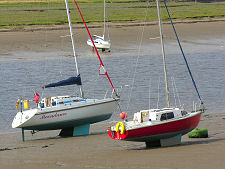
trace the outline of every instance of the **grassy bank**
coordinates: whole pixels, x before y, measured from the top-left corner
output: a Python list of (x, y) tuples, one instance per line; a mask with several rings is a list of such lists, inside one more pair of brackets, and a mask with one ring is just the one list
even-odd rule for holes
[[(54, 0), (51, 1), (43, 0), (32, 2), (32, 0), (28, 2), (28, 0), (12, 0), (10, 1), (0, 0), (0, 28), (15, 26), (19, 27), (22, 29), (24, 25), (61, 25), (67, 23), (67, 18), (66, 14), (64, 1)], [(122, 1), (120, 0), (114, 0), (109, 3), (109, 0), (107, 4), (108, 21), (142, 21), (144, 20), (153, 21), (157, 19), (156, 7), (155, 3), (150, 2), (140, 2), (136, 1), (132, 3), (127, 3), (128, 0), (123, 0), (123, 3), (117, 3)], [(176, 3), (168, 3), (169, 9), (173, 18), (181, 20), (189, 19), (198, 19), (200, 20), (207, 17), (210, 19), (217, 18), (224, 18), (225, 14), (225, 3)], [(98, 22), (103, 21), (103, 0), (79, 0), (78, 3), (87, 22)], [(77, 23), (81, 22), (80, 16), (75, 8), (73, 1), (70, 1), (69, 4), (71, 11), (71, 17), (72, 21)], [(162, 17), (165, 21), (167, 18), (166, 11), (162, 9)]]

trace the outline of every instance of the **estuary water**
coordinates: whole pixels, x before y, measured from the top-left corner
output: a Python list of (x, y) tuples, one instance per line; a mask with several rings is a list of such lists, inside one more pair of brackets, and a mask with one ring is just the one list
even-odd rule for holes
[[(144, 109), (162, 107), (166, 106), (164, 81), (162, 59), (160, 46), (157, 42), (153, 44), (142, 44), (140, 48), (136, 45), (127, 46), (123, 48), (115, 45), (110, 53), (106, 52), (99, 54), (102, 56), (105, 67), (109, 75), (121, 98), (120, 104), (121, 110), (127, 112), (130, 120), (134, 112)], [(48, 59), (46, 56), (45, 59), (30, 60), (0, 61), (0, 133), (17, 131), (11, 128), (11, 123), (17, 111), (15, 107), (16, 102), (19, 97), (26, 99), (33, 100), (34, 90), (43, 96), (72, 95), (79, 95), (79, 91), (77, 86), (71, 86), (54, 88), (42, 90), (41, 86), (50, 83), (65, 79), (76, 74), (74, 60), (70, 52), (61, 52), (57, 51), (41, 53), (19, 52), (16, 51), (11, 53), (12, 57), (16, 55), (22, 57), (32, 55), (33, 58), (43, 55), (48, 56), (50, 55), (59, 57)], [(197, 85), (198, 89), (208, 113), (216, 113), (225, 111), (225, 36), (218, 39), (200, 40), (194, 43), (189, 41), (183, 43), (184, 50), (190, 67)], [(166, 44), (168, 77), (170, 92), (170, 98), (172, 107), (176, 105), (191, 110), (195, 104), (199, 104), (198, 98), (193, 88), (192, 83), (182, 56), (179, 51), (177, 44), (173, 43)], [(89, 98), (102, 98), (106, 95), (110, 96), (112, 91), (110, 85), (105, 76), (98, 75), (99, 62), (91, 50), (80, 49), (78, 59), (85, 96)], [(109, 121), (119, 120), (119, 108), (117, 110)], [(35, 106), (32, 102), (30, 106)]]

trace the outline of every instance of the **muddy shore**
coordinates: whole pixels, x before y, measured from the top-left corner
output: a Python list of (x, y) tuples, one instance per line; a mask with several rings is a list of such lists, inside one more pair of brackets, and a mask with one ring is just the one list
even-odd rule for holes
[[(32, 60), (43, 59), (43, 56), (38, 57), (30, 55), (28, 56), (19, 55), (15, 55), (15, 53), (24, 52), (24, 51), (33, 53), (38, 52), (66, 51), (71, 51), (71, 43), (69, 35), (69, 28), (62, 29), (52, 30), (47, 29), (27, 31), (12, 31), (0, 32), (0, 61), (11, 61), (28, 60)], [(150, 39), (158, 38), (159, 34), (158, 25), (154, 24), (142, 27), (144, 26), (123, 26), (121, 25), (113, 26), (109, 29), (110, 37), (112, 45), (112, 50), (122, 50), (127, 48), (132, 45), (139, 45), (141, 39), (143, 44), (146, 43), (152, 44), (153, 43), (160, 43), (159, 39), (150, 41)], [(181, 40), (184, 42), (208, 39), (213, 38), (215, 39), (225, 35), (224, 26), (225, 28), (225, 21), (220, 21), (216, 22), (179, 23), (175, 25), (175, 26)], [(85, 57), (85, 54), (82, 54), (82, 52), (90, 51), (90, 49), (86, 43), (88, 35), (84, 27), (77, 27), (75, 24), (74, 29), (74, 33), (76, 44), (77, 53), (81, 57)], [(176, 41), (175, 40), (174, 34), (171, 25), (165, 24), (163, 30), (166, 42)], [(91, 34), (95, 34), (102, 35), (102, 28), (90, 28)], [(56, 55), (52, 56), (51, 55), (46, 59), (53, 59), (57, 57)], [(143, 40), (141, 38), (143, 32)]]
[(220, 169), (225, 168), (224, 152), (225, 146), (225, 113), (218, 113), (216, 114), (203, 114), (199, 126), (201, 128), (207, 128), (209, 131), (209, 138), (205, 138), (193, 139), (183, 136), (181, 145), (169, 147), (146, 149), (145, 144), (136, 142), (124, 142), (111, 140), (105, 132), (104, 132), (107, 127), (104, 125), (96, 125), (91, 127), (91, 135), (87, 136), (63, 138), (57, 137), (58, 131), (42, 132), (37, 133), (33, 136), (28, 132), (25, 133), (27, 141), (23, 142), (21, 140), (21, 133), (17, 133), (1, 134), (0, 145), (0, 160), (1, 168), (20, 169), (25, 169), (30, 168), (35, 169), (44, 168), (48, 169), (63, 168), (74, 168), (78, 169), (89, 168), (91, 169), (96, 168), (103, 168), (134, 169), (138, 168), (165, 169), (177, 168), (188, 169), (211, 169), (216, 167)]

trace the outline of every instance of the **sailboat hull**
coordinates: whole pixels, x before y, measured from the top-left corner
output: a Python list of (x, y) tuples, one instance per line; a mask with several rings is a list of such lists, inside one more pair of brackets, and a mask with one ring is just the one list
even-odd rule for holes
[(173, 137), (179, 135), (184, 135), (195, 128), (196, 128), (200, 120), (201, 114), (201, 112), (196, 112), (191, 115), (185, 118), (180, 119), (172, 121), (165, 122), (160, 124), (153, 124), (145, 125), (145, 127), (133, 128), (135, 129), (127, 130), (123, 135), (119, 132), (112, 131), (108, 131), (108, 135), (113, 139), (118, 140), (135, 141), (148, 142), (152, 142)]
[(22, 128), (28, 130), (52, 130), (61, 129), (69, 127), (74, 127), (86, 124), (90, 124), (109, 119), (117, 106), (118, 99), (114, 99), (110, 98), (110, 99), (97, 100), (95, 101), (78, 103), (72, 104), (68, 106), (63, 106), (56, 108), (37, 109), (33, 109), (22, 112), (18, 112), (12, 124), (12, 128)]
[[(105, 41), (105, 40), (98, 38), (100, 39), (95, 39), (94, 42), (96, 48), (99, 49), (110, 49), (110, 45), (111, 45), (109, 41)], [(92, 47), (94, 47), (93, 44), (90, 39), (88, 39), (87, 44)]]

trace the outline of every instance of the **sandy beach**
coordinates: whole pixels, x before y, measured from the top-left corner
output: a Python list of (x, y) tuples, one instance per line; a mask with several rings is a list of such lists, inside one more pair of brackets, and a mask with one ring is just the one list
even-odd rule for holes
[(225, 151), (225, 113), (220, 113), (216, 114), (203, 114), (199, 127), (202, 128), (207, 128), (209, 131), (209, 138), (188, 138), (187, 136), (183, 136), (181, 145), (169, 147), (146, 149), (144, 143), (132, 142), (124, 142), (111, 140), (105, 132), (106, 126), (102, 125), (96, 125), (91, 127), (91, 135), (87, 136), (63, 138), (55, 137), (58, 133), (57, 131), (45, 132), (40, 132), (32, 136), (28, 131), (26, 134), (26, 141), (22, 142), (20, 133), (1, 134), (0, 145), (0, 160), (1, 168), (18, 169), (25, 169), (29, 168), (36, 169), (42, 168), (46, 169), (65, 168), (69, 169), (73, 168), (80, 169), (84, 168), (97, 169), (105, 168), (110, 169), (135, 169), (139, 168), (164, 169), (173, 169), (177, 168), (181, 169), (209, 169), (216, 168), (221, 169), (225, 168), (224, 149)]
[[(39, 132), (32, 136), (29, 131), (25, 133), (26, 141), (22, 143), (21, 132), (0, 134), (0, 169), (53, 169), (59, 168), (72, 169), (131, 169), (140, 169), (144, 168), (155, 169), (211, 169), (216, 168), (221, 169), (225, 168), (225, 160), (224, 156), (225, 150), (225, 113), (209, 113), (203, 114), (198, 128), (207, 128), (209, 132), (209, 138), (201, 138), (197, 139), (189, 138), (186, 135), (182, 137), (182, 144), (177, 146), (146, 149), (145, 144), (136, 142), (124, 142), (111, 140), (106, 133), (108, 123), (103, 123), (91, 126), (91, 134), (88, 136), (61, 138), (57, 136), (60, 131), (49, 131)], [(60, 36), (69, 34), (68, 30), (62, 29), (57, 30), (40, 30), (34, 31), (0, 32), (0, 62), (23, 61), (42, 59), (42, 57), (36, 58), (32, 55), (28, 56), (14, 55), (14, 53), (26, 51), (35, 52), (48, 52), (62, 50), (71, 50), (69, 38), (63, 41)], [(225, 22), (219, 22), (186, 23), (176, 24), (176, 27), (182, 41), (193, 41), (203, 39), (218, 38), (225, 35)], [(113, 44), (112, 48), (118, 49), (124, 49), (136, 43), (138, 36), (143, 28), (140, 26), (123, 26), (115, 25), (110, 28), (111, 39)], [(75, 32), (78, 54), (83, 51), (90, 50), (86, 45), (87, 35), (82, 28), (77, 27)], [(158, 29), (157, 25), (152, 25), (145, 28), (151, 31), (145, 31), (143, 42), (149, 41), (149, 32), (152, 38), (158, 36)], [(172, 30), (167, 24), (164, 28), (165, 35), (168, 41), (175, 41), (170, 35)], [(90, 28), (91, 32), (101, 33), (102, 29), (98, 28)], [(54, 59), (58, 57), (58, 56), (52, 56), (48, 59)]]

